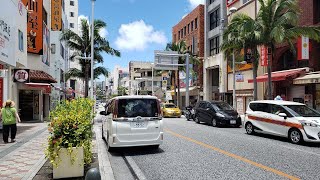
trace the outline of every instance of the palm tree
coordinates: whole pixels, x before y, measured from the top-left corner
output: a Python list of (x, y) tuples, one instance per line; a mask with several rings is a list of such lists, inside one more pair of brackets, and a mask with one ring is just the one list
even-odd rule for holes
[[(257, 45), (264, 45), (271, 49), (271, 53), (272, 59), (274, 59), (276, 48), (276, 44), (286, 42), (290, 47), (293, 52), (295, 52), (294, 41), (301, 36), (307, 36), (318, 41), (320, 40), (320, 31), (319, 27), (300, 27), (298, 26), (300, 11), (297, 0), (259, 0), (261, 7), (255, 20), (246, 15), (239, 13), (233, 18), (224, 33), (224, 41), (221, 47), (227, 56), (231, 54), (233, 50), (237, 51), (248, 48), (253, 50), (253, 69), (254, 91), (254, 99), (257, 99), (257, 82), (256, 82), (258, 62), (259, 55), (257, 49)], [(271, 64), (270, 58), (268, 58), (268, 98), (272, 100)]]
[[(224, 32), (223, 38), (224, 40), (220, 48), (225, 52), (226, 57), (230, 57), (235, 50), (235, 54), (240, 54), (240, 50), (244, 50), (244, 55), (246, 49), (250, 49), (252, 53), (253, 72), (254, 90), (254, 100), (257, 100), (257, 80), (256, 82), (257, 75), (257, 71), (259, 63), (259, 54), (257, 48), (257, 46), (261, 43), (259, 38), (260, 34), (258, 27), (253, 19), (249, 16), (245, 14), (240, 13), (236, 14)], [(236, 61), (243, 61), (243, 58), (237, 58)], [(231, 67), (234, 68), (236, 67)]]
[[(276, 48), (275, 45), (278, 43), (286, 42), (291, 48), (295, 53), (294, 46), (294, 41), (301, 36), (307, 36), (312, 39), (319, 41), (320, 39), (320, 31), (319, 27), (300, 27), (298, 26), (300, 11), (298, 0), (259, 0), (261, 7), (258, 13), (256, 21), (257, 25), (262, 33), (260, 38), (262, 42), (261, 45), (265, 45), (267, 47), (271, 49), (271, 56), (274, 60)], [(272, 93), (271, 70), (271, 61), (268, 57), (268, 98), (272, 100)]]
[[(200, 60), (188, 50), (187, 50), (186, 46), (186, 42), (184, 40), (176, 43), (168, 43), (166, 47), (166, 50), (169, 51), (177, 51), (179, 55), (180, 54), (184, 54), (189, 53), (190, 55), (190, 64), (198, 65), (200, 64)], [(179, 66), (178, 70), (175, 72), (171, 74), (173, 74), (171, 77), (171, 82), (175, 82), (172, 84), (177, 84), (178, 88), (178, 94), (176, 91), (176, 86), (174, 87), (175, 97), (175, 102), (179, 102), (180, 103), (180, 84), (179, 71), (185, 71), (185, 66)], [(181, 57), (181, 55), (178, 59), (178, 64), (185, 64), (185, 57)], [(185, 82), (188, 83), (190, 82)], [(179, 97), (179, 101), (178, 100)], [(186, 106), (188, 106), (187, 104)], [(176, 78), (173, 78), (174, 77)]]
[[(91, 57), (91, 40), (90, 29), (88, 21), (84, 19), (81, 19), (81, 23), (80, 36), (69, 29), (62, 32), (61, 40), (66, 41), (66, 43), (71, 49), (75, 51), (70, 58), (71, 61), (75, 61), (75, 56), (87, 57)], [(100, 20), (95, 20), (94, 23), (94, 63), (103, 63), (103, 58), (101, 54), (104, 52), (111, 55), (120, 57), (120, 52), (110, 47), (109, 42), (105, 38), (100, 36), (99, 32), (101, 29), (106, 27), (106, 23)], [(81, 68), (82, 69), (72, 68), (66, 73), (66, 79), (72, 77), (80, 78), (85, 81), (85, 97), (89, 96), (88, 95), (90, 74), (91, 72), (91, 60), (79, 59), (79, 63)], [(94, 69), (94, 78), (96, 78), (100, 75), (108, 76), (108, 72), (106, 68), (100, 66)]]

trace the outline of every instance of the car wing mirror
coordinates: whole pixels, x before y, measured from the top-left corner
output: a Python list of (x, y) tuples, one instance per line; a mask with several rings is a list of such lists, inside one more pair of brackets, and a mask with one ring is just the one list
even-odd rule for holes
[(107, 114), (107, 112), (106, 111), (102, 111), (101, 110), (100, 115), (102, 115), (106, 116)]
[(280, 113), (278, 114), (281, 118), (282, 117), (285, 119), (287, 119), (287, 115), (284, 113)]

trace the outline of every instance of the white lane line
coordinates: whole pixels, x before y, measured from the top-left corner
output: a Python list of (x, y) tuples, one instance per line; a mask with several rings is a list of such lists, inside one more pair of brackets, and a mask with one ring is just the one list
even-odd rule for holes
[(139, 180), (147, 180), (147, 179), (142, 171), (132, 158), (132, 157), (124, 155), (124, 156), (128, 163), (131, 167), (135, 174)]

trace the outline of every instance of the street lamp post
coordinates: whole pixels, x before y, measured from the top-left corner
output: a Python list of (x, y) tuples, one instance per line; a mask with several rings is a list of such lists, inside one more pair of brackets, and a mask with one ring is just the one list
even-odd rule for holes
[(94, 63), (94, 2), (97, 0), (91, 0), (92, 4), (92, 12), (91, 33), (91, 88), (90, 95), (92, 99), (94, 98), (93, 94), (95, 93), (93, 93), (94, 81), (94, 67), (93, 69)]
[[(233, 106), (235, 110), (237, 108), (236, 101), (236, 92), (235, 88), (236, 89), (235, 74), (235, 55), (234, 48), (232, 53), (233, 69)], [(231, 15), (230, 13), (230, 20), (231, 18), (233, 13), (237, 11), (237, 8), (233, 7), (231, 7), (229, 11), (230, 11)]]
[(151, 94), (153, 97), (154, 93), (154, 63), (151, 63), (152, 73), (152, 91), (151, 89), (152, 92)]

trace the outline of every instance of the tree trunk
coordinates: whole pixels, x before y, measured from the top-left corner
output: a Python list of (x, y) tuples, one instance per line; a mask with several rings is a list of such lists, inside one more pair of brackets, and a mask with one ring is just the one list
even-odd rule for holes
[[(253, 96), (254, 100), (255, 100), (259, 99), (257, 97), (257, 92), (258, 88), (257, 83), (257, 75), (258, 63), (258, 59), (254, 58), (253, 67), (253, 77), (254, 89)], [(256, 52), (252, 53), (255, 54), (256, 54)]]
[(89, 81), (89, 66), (86, 62), (85, 67), (85, 95), (86, 99), (88, 97), (89, 87), (89, 83), (88, 85)]

